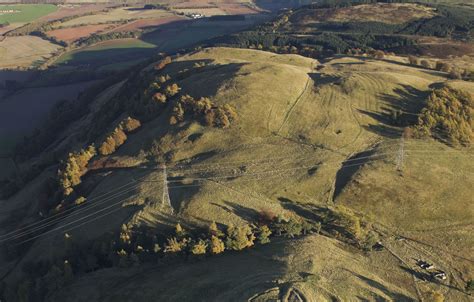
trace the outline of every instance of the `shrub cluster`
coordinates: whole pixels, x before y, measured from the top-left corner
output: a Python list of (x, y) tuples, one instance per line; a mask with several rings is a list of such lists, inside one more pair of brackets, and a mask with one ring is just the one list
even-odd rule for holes
[(230, 126), (232, 122), (237, 119), (237, 114), (234, 108), (228, 104), (222, 105), (217, 105), (210, 100), (209, 98), (203, 97), (197, 100), (188, 95), (183, 95), (173, 108), (170, 120), (171, 125), (184, 121), (186, 115), (187, 115), (203, 123), (208, 126), (212, 126), (222, 128), (226, 128)]
[(420, 59), (413, 55), (408, 56), (409, 64), (415, 66), (421, 66), (428, 69), (433, 69), (444, 72), (448, 73), (449, 78), (454, 79), (474, 80), (474, 72), (468, 69), (462, 69), (440, 60), (436, 61), (434, 64), (429, 61), (425, 59)]

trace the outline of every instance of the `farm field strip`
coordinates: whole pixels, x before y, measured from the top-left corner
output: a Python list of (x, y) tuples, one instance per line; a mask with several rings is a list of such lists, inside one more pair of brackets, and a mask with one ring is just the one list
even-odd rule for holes
[(57, 10), (57, 6), (50, 4), (18, 4), (16, 5), (0, 5), (0, 24), (8, 22), (9, 23), (21, 23), (30, 22), (35, 20), (41, 17), (54, 12)]
[(86, 25), (102, 23), (111, 22), (117, 22), (135, 19), (157, 18), (173, 16), (175, 15), (167, 11), (159, 10), (147, 10), (136, 8), (118, 8), (112, 10), (108, 12), (102, 12), (97, 14), (84, 16), (70, 20), (60, 24), (61, 27), (68, 27), (82, 25)]
[(51, 21), (56, 20), (67, 17), (92, 13), (99, 12), (111, 7), (110, 5), (100, 4), (83, 4), (81, 5), (63, 5), (56, 11), (38, 19), (38, 21)]
[(103, 31), (114, 26), (111, 24), (100, 24), (96, 25), (86, 25), (77, 27), (67, 28), (63, 28), (52, 30), (47, 32), (48, 35), (57, 39), (68, 42), (73, 42), (81, 38), (90, 36), (92, 34), (98, 33)]
[(18, 37), (8, 37), (1, 42), (0, 43), (0, 68), (12, 68), (22, 66), (27, 67), (37, 60), (43, 60), (45, 56), (50, 56), (52, 52), (57, 51), (60, 47), (50, 42), (34, 36), (20, 36)]

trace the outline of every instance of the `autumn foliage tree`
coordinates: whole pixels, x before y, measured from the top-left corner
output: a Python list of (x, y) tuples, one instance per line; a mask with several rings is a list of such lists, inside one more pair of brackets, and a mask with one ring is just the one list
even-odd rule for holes
[(120, 124), (120, 126), (123, 130), (124, 132), (129, 133), (134, 131), (140, 127), (141, 127), (141, 124), (139, 120), (129, 117), (125, 118)]
[(265, 244), (270, 242), (270, 240), (269, 238), (272, 233), (270, 229), (267, 225), (260, 225), (258, 229), (258, 234), (257, 238), (259, 243), (261, 244)]
[(167, 253), (177, 253), (183, 251), (186, 246), (186, 241), (184, 240), (180, 240), (175, 237), (173, 237), (167, 239), (167, 243), (165, 245), (164, 252)]
[(216, 222), (213, 221), (209, 226), (209, 233), (211, 236), (222, 237), (224, 234), (218, 227), (216, 223)]
[(90, 145), (87, 149), (83, 149), (78, 152), (70, 153), (65, 161), (61, 163), (60, 168), (58, 172), (59, 184), (62, 189), (65, 196), (71, 195), (74, 186), (78, 185), (81, 181), (81, 176), (87, 172), (87, 165), (92, 157), (96, 155), (96, 151), (94, 145)]
[(199, 239), (199, 241), (193, 244), (192, 248), (191, 249), (191, 253), (195, 255), (202, 255), (206, 254), (207, 249), (208, 245), (207, 242), (201, 239)]
[(162, 104), (166, 103), (167, 99), (166, 95), (162, 93), (158, 92), (153, 95), (153, 100), (158, 103)]
[(171, 97), (177, 94), (178, 94), (181, 89), (176, 83), (172, 83), (174, 84), (169, 85), (166, 87), (164, 93), (167, 95), (165, 96)]
[(254, 245), (255, 236), (252, 230), (249, 225), (243, 225), (236, 227), (232, 226), (228, 226), (227, 233), (226, 243), (225, 245), (227, 249), (234, 250), (238, 251), (250, 247)]
[(126, 141), (127, 137), (127, 136), (123, 130), (119, 127), (117, 127), (112, 133), (107, 136), (105, 140), (99, 148), (99, 151), (101, 155), (107, 155), (111, 154), (120, 146)]
[(168, 56), (158, 62), (154, 67), (155, 70), (159, 71), (163, 69), (165, 67), (172, 62), (172, 61), (171, 57)]
[(213, 254), (219, 254), (225, 251), (225, 245), (224, 243), (219, 237), (212, 235), (210, 241), (210, 246), (209, 244), (210, 250), (210, 252)]
[(127, 133), (132, 132), (142, 126), (139, 120), (131, 118), (132, 117), (127, 117), (121, 122), (119, 124), (105, 139), (99, 148), (99, 153), (102, 155), (110, 155), (127, 140)]
[(473, 139), (473, 122), (472, 118), (474, 110), (474, 101), (470, 95), (461, 91), (447, 87), (443, 88), (434, 90), (428, 98), (426, 106), (422, 111), (418, 119), (418, 123), (414, 126), (414, 135), (419, 137), (428, 136), (444, 139), (452, 143), (469, 146)]

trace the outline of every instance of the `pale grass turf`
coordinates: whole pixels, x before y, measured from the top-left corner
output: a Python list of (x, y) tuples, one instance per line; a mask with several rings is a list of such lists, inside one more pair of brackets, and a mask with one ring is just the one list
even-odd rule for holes
[[(357, 153), (380, 144), (376, 152), (382, 159), (373, 158), (359, 170), (335, 201), (371, 217), (392, 236), (396, 234), (412, 235), (437, 247), (445, 245), (448, 237), (451, 241), (449, 247), (458, 246), (457, 254), (468, 257), (473, 235), (464, 229), (417, 234), (412, 232), (470, 222), (472, 215), (472, 173), (472, 149), (458, 151), (435, 141), (407, 141), (403, 177), (395, 169), (395, 158), (400, 130), (377, 117), (401, 106), (420, 106), (431, 84), (443, 83), (446, 79), (443, 75), (399, 64), (365, 59), (342, 57), (331, 60), (319, 71), (313, 69), (319, 62), (294, 55), (279, 55), (253, 50), (211, 48), (182, 58), (166, 67), (165, 71), (175, 80), (181, 70), (193, 69), (192, 76), (177, 82), (184, 92), (197, 97), (208, 96), (218, 104), (231, 104), (236, 107), (239, 118), (228, 130), (211, 128), (192, 123), (178, 127), (169, 125), (169, 111), (145, 125), (119, 149), (115, 156), (124, 158), (135, 157), (140, 162), (146, 159), (138, 156), (141, 149), (146, 150), (155, 138), (166, 152), (175, 150), (174, 162), (169, 165), (171, 201), (178, 215), (169, 217), (167, 208), (161, 205), (162, 181), (160, 170), (131, 169), (107, 173), (88, 197), (93, 197), (115, 189), (135, 177), (146, 176), (137, 185), (136, 190), (120, 199), (105, 201), (101, 208), (116, 203), (127, 205), (118, 212), (71, 232), (72, 236), (93, 239), (110, 230), (119, 230), (121, 223), (144, 224), (168, 231), (177, 220), (186, 225), (207, 226), (211, 220), (221, 224), (252, 222), (259, 210), (267, 209), (290, 216), (299, 214), (287, 205), (294, 203), (324, 206), (332, 205), (336, 174), (344, 160)], [(308, 239), (294, 244), (281, 259), (288, 262), (280, 276), (311, 298), (350, 297), (355, 294), (365, 297), (378, 296), (399, 301), (407, 297), (416, 298), (410, 275), (399, 268), (399, 264), (390, 254), (384, 253), (369, 259), (352, 251), (347, 253), (340, 250), (340, 244), (331, 240)], [(230, 277), (231, 288), (218, 288), (227, 299), (243, 292), (250, 295), (275, 286), (267, 284), (251, 293), (246, 282), (237, 288)], [(51, 253), (61, 240), (60, 236), (53, 240), (45, 239), (32, 249), (26, 258)], [(297, 274), (308, 271), (322, 277), (316, 288), (304, 280), (299, 284)], [(211, 280), (223, 277), (217, 267), (196, 285), (196, 293), (201, 292)], [(464, 272), (472, 271), (472, 263), (457, 264), (443, 253), (443, 267), (453, 267)], [(404, 246), (392, 245), (408, 261), (418, 255)], [(131, 292), (128, 287), (119, 293), (132, 296), (138, 292), (145, 297), (154, 296), (153, 287), (149, 290)], [(182, 267), (182, 275), (198, 274), (198, 266)], [(178, 299), (181, 292), (164, 286), (169, 296)], [(465, 299), (454, 290), (446, 294), (457, 301)], [(207, 66), (194, 70), (195, 62), (206, 62)], [(250, 250), (244, 260), (253, 268)], [(261, 276), (266, 283), (279, 277)], [(211, 265), (224, 264), (226, 257), (221, 262), (210, 261)], [(181, 280), (179, 274), (166, 279)], [(130, 205), (143, 205), (140, 210)], [(45, 249), (49, 253), (37, 253)], [(280, 266), (274, 263), (271, 269)]]
[(22, 36), (18, 37), (8, 37), (1, 42), (0, 43), (0, 68), (7, 68), (28, 67), (36, 61), (41, 61), (51, 56), (53, 52), (60, 48), (59, 46), (51, 43), (38, 37), (30, 36)]

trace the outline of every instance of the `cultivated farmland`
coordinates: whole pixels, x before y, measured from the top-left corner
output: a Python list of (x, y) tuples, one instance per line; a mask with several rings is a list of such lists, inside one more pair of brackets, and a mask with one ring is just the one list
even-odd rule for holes
[(98, 33), (105, 30), (113, 27), (113, 25), (105, 24), (98, 24), (96, 25), (87, 25), (75, 27), (67, 28), (63, 28), (52, 30), (47, 32), (48, 35), (57, 39), (67, 42), (73, 42), (81, 38), (90, 36), (92, 34)]
[(162, 10), (147, 10), (137, 7), (128, 7), (126, 8), (122, 7), (113, 9), (107, 12), (101, 12), (97, 14), (85, 16), (77, 18), (61, 23), (60, 27), (68, 27), (82, 25), (105, 23), (119, 22), (121, 21), (138, 19), (149, 18), (157, 18), (173, 16), (173, 14)]
[(0, 24), (8, 22), (9, 23), (25, 23), (33, 21), (41, 17), (56, 11), (57, 9), (56, 5), (46, 4), (23, 4), (19, 5), (0, 5)]
[(7, 37), (2, 41), (0, 43), (0, 68), (8, 68), (27, 67), (42, 61), (51, 56), (52, 53), (60, 48), (59, 46), (38, 37), (30, 36), (20, 36), (16, 37)]
[(74, 65), (82, 65), (87, 64), (102, 65), (121, 62), (131, 60), (135, 60), (140, 57), (142, 57), (146, 53), (150, 54), (150, 51), (155, 48), (155, 45), (150, 43), (145, 42), (138, 39), (121, 39), (117, 40), (107, 41), (87, 47), (68, 52), (59, 57), (55, 64), (59, 65), (63, 64)]
[(83, 5), (61, 5), (58, 10), (54, 12), (44, 16), (38, 19), (38, 21), (49, 21), (56, 20), (67, 17), (75, 16), (79, 16), (85, 14), (90, 14), (102, 11), (107, 9), (111, 7), (110, 5), (102, 4), (85, 4)]

